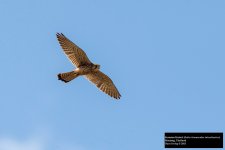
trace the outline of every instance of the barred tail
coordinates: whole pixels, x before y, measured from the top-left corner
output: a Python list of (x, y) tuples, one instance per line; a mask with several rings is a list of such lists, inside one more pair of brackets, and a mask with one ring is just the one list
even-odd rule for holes
[(58, 80), (64, 81), (66, 83), (70, 81), (79, 76), (79, 74), (74, 71), (69, 72), (63, 73), (58, 74)]

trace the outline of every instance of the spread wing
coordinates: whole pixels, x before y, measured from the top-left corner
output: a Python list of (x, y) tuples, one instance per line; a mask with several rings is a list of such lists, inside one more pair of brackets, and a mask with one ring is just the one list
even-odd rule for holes
[(116, 99), (120, 99), (121, 96), (119, 92), (115, 86), (112, 80), (106, 75), (100, 71), (95, 71), (86, 75), (85, 76), (88, 80), (95, 84), (99, 89), (107, 94), (112, 97)]
[(58, 33), (56, 35), (59, 42), (66, 55), (75, 66), (78, 67), (82, 65), (91, 64), (91, 62), (88, 58), (85, 52), (75, 44), (66, 37), (61, 33), (62, 34)]

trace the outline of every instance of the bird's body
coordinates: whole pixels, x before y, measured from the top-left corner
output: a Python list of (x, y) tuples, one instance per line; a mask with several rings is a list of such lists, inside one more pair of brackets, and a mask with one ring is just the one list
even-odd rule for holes
[(80, 75), (85, 75), (94, 71), (98, 71), (99, 69), (97, 65), (91, 64), (89, 65), (83, 65), (75, 69), (74, 71)]
[(57, 33), (57, 38), (62, 48), (67, 56), (70, 60), (77, 68), (70, 72), (62, 73), (58, 74), (58, 79), (63, 81), (66, 83), (74, 79), (79, 76), (84, 76), (90, 81), (95, 84), (98, 88), (107, 94), (116, 99), (120, 99), (121, 96), (119, 92), (115, 86), (112, 80), (106, 75), (100, 71), (100, 65), (96, 64), (93, 64), (88, 58), (85, 52), (75, 44), (68, 39), (62, 34)]

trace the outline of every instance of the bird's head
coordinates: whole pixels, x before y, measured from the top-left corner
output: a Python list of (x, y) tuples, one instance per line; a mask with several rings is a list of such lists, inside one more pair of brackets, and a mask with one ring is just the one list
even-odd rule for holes
[(94, 69), (100, 69), (100, 65), (98, 64), (94, 64), (93, 68), (94, 66)]

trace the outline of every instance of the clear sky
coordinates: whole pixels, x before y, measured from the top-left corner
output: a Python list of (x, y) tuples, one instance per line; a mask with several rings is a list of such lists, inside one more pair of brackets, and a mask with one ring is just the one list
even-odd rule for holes
[[(0, 47), (1, 51), (0, 95), (0, 150), (138, 150), (159, 150), (164, 148), (164, 132), (225, 132), (224, 116), (225, 112), (225, 29), (225, 0), (115, 0), (111, 1), (97, 0), (20, 0), (16, 1), (8, 0), (0, 0), (0, 25), (1, 29)], [(62, 51), (55, 36), (56, 32), (61, 32), (85, 50), (90, 59), (95, 63), (101, 64), (101, 70), (112, 78), (122, 96), (121, 101), (116, 101), (100, 91), (83, 77), (78, 78), (67, 84), (57, 80), (57, 73), (70, 71), (74, 68)]]

